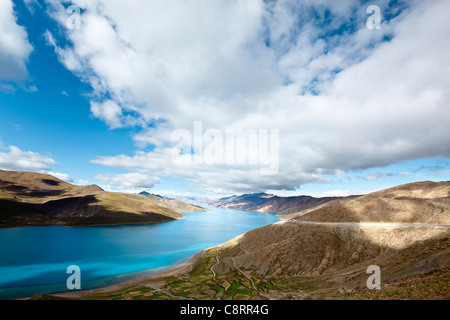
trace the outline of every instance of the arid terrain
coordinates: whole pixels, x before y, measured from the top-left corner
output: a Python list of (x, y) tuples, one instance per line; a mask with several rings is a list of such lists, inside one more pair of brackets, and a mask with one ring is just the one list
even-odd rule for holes
[(450, 224), (450, 182), (417, 182), (396, 187), (376, 192), (363, 196), (336, 203), (331, 202), (311, 209), (297, 212), (285, 217), (291, 220), (331, 222), (385, 222), (408, 223), (441, 224)]
[[(221, 245), (201, 252), (182, 268), (166, 273), (108, 288), (93, 291), (40, 296), (34, 299), (135, 299), (225, 299), (229, 300), (284, 299), (450, 299), (450, 238), (449, 211), (450, 182), (421, 182), (406, 185), (335, 203), (293, 214), (283, 221), (248, 232)], [(381, 290), (369, 290), (366, 285), (368, 277), (367, 268), (373, 264), (381, 268)]]
[(139, 195), (123, 193), (107, 192), (95, 185), (85, 186), (76, 186), (49, 175), (29, 172), (4, 171), (0, 169), (0, 227), (36, 226), (51, 225), (76, 226), (94, 225), (148, 223), (169, 221), (182, 218), (181, 212), (195, 212), (206, 211), (202, 208), (175, 200), (149, 195)]

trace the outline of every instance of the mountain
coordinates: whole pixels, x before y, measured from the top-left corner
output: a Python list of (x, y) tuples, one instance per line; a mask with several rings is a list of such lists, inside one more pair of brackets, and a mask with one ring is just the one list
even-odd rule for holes
[(403, 185), (369, 194), (361, 197), (354, 198), (327, 206), (321, 206), (300, 211), (286, 216), (287, 219), (303, 221), (338, 222), (383, 222), (387, 223), (391, 222), (410, 223), (445, 224), (450, 225), (450, 215), (447, 214), (450, 210), (450, 182), (434, 182), (427, 181)]
[(421, 277), (425, 279), (439, 277), (443, 279), (450, 277), (450, 182), (430, 182), (426, 181), (404, 185), (335, 203), (330, 203), (285, 216), (285, 220), (244, 234), (220, 246), (217, 253), (210, 251), (211, 259), (218, 262), (214, 269), (220, 278), (240, 272), (250, 279), (259, 279), (263, 282), (276, 279), (277, 287), (262, 288), (266, 296), (275, 299), (293, 298), (297, 299), (316, 298), (346, 297), (352, 293), (362, 296), (367, 293), (366, 282), (369, 275), (365, 272), (370, 265), (380, 266), (382, 277), (382, 286), (392, 286), (404, 293), (412, 291), (426, 299), (429, 289), (443, 298), (450, 299), (449, 287), (433, 287), (433, 283), (423, 282), (424, 291), (406, 286)]
[(86, 225), (123, 224), (147, 223), (162, 222), (183, 218), (182, 212), (193, 212), (206, 211), (202, 208), (187, 204), (177, 200), (164, 199), (150, 195), (135, 195), (123, 193), (107, 192), (95, 185), (87, 186), (76, 186), (49, 175), (39, 173), (7, 171), (0, 170), (0, 227), (9, 227), (47, 225), (79, 226)]
[(197, 212), (208, 211), (203, 208), (199, 206), (191, 204), (186, 203), (186, 202), (175, 199), (167, 198), (157, 195), (151, 194), (144, 194), (126, 194), (127, 197), (132, 198), (138, 200), (147, 201), (160, 206), (169, 208), (174, 211), (178, 213), (182, 213)]
[(223, 201), (232, 199), (237, 197), (237, 195), (232, 195), (234, 196), (224, 197), (219, 199), (219, 201)]
[[(450, 225), (439, 223), (448, 221), (450, 211), (447, 205), (450, 195), (450, 182), (421, 182), (401, 186), (377, 192), (361, 197), (328, 202), (285, 217), (283, 221), (245, 233), (221, 245), (199, 252), (187, 264), (160, 274), (97, 290), (34, 297), (34, 299), (96, 299), (127, 300), (154, 299), (231, 300), (356, 299), (437, 299), (450, 300), (448, 281), (450, 274)], [(368, 281), (373, 275), (368, 267), (379, 267), (381, 290), (370, 290), (367, 286)], [(265, 199), (266, 194), (244, 195), (248, 198)], [(387, 216), (391, 223), (382, 223)], [(356, 218), (369, 222), (356, 222)]]
[(280, 215), (288, 215), (329, 203), (339, 203), (356, 197), (358, 196), (344, 197), (332, 197), (316, 198), (308, 196), (281, 197), (264, 193), (257, 193), (255, 194), (246, 194), (239, 196), (226, 197), (212, 202), (211, 205), (216, 207), (225, 208), (263, 212), (268, 213), (277, 213)]

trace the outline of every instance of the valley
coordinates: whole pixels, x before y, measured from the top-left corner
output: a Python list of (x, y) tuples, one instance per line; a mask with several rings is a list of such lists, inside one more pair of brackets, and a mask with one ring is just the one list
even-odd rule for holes
[[(250, 231), (220, 245), (197, 254), (183, 269), (167, 277), (163, 273), (111, 293), (106, 289), (101, 292), (68, 293), (52, 296), (56, 298), (99, 299), (220, 299), (228, 300), (297, 299), (450, 299), (448, 281), (450, 274), (450, 234), (449, 217), (450, 182), (419, 182), (377, 192), (368, 195), (341, 200), (284, 216), (283, 221)], [(381, 271), (381, 290), (368, 290), (366, 286), (368, 275), (365, 270), (371, 265), (379, 266)]]

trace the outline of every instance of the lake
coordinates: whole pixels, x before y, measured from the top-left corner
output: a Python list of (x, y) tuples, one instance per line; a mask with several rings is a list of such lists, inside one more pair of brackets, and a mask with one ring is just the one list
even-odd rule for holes
[(70, 276), (66, 271), (70, 265), (78, 265), (81, 270), (81, 290), (98, 288), (168, 269), (188, 261), (190, 257), (199, 251), (222, 243), (251, 230), (279, 221), (277, 215), (247, 211), (213, 208), (209, 208), (211, 212), (185, 213), (186, 218), (165, 223), (138, 225), (104, 226), (74, 228), (58, 227), (32, 227), (0, 229), (0, 299), (9, 299), (29, 296), (34, 294), (67, 291), (66, 280)]

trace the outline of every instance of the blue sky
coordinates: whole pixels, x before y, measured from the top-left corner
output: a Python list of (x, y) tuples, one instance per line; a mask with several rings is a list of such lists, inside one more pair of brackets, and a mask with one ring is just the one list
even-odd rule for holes
[(33, 14), (27, 10), (21, 1), (15, 1), (18, 19), (18, 24), (26, 27), (29, 42), (33, 45), (34, 49), (29, 59), (27, 66), (29, 77), (22, 86), (36, 87), (37, 91), (24, 90), (20, 87), (16, 87), (13, 93), (7, 91), (0, 92), (1, 102), (1, 135), (4, 146), (13, 145), (17, 146), (24, 150), (36, 152), (50, 157), (61, 164), (56, 167), (67, 172), (76, 177), (88, 177), (102, 171), (103, 168), (89, 164), (89, 160), (95, 157), (98, 153), (113, 154), (121, 150), (125, 152), (133, 152), (133, 147), (128, 136), (128, 130), (109, 131), (107, 126), (90, 115), (89, 101), (86, 97), (89, 92), (89, 88), (59, 62), (53, 48), (47, 45), (43, 34), (46, 29), (52, 26), (51, 21), (44, 12), (37, 10)]
[[(443, 13), (450, 6), (444, 1), (254, 1), (250, 2), (217, 0), (206, 4), (199, 1), (167, 7), (162, 1), (138, 2), (131, 6), (122, 1), (5, 0), (0, 16), (0, 78), (0, 169), (45, 172), (78, 184), (97, 184), (109, 190), (136, 192), (144, 190), (170, 196), (221, 196), (262, 191), (284, 195), (336, 196), (370, 192), (405, 183), (425, 180), (450, 181), (449, 70), (441, 66), (448, 62), (449, 48), (443, 40), (450, 24)], [(277, 171), (271, 175), (261, 175), (261, 163), (240, 165), (202, 162), (183, 166), (173, 162), (173, 133), (180, 129), (193, 133), (194, 121), (201, 121), (204, 128), (224, 133), (231, 128), (250, 130), (278, 130)], [(366, 8), (372, 3), (381, 7), (382, 21), (381, 30), (368, 30)], [(73, 16), (65, 10), (71, 5), (81, 7), (79, 30), (67, 28), (67, 21)], [(261, 150), (254, 146), (248, 149), (257, 153)]]

